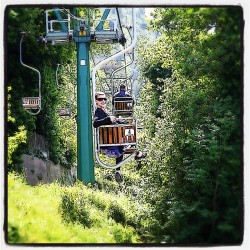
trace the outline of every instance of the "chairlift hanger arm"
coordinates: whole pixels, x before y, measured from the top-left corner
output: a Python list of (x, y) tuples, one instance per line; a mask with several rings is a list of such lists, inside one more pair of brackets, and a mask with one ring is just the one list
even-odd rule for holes
[(58, 79), (58, 72), (60, 65), (61, 64), (57, 64), (56, 73), (56, 83), (59, 88), (60, 88), (59, 82)]
[(109, 14), (111, 9), (109, 8), (108, 8), (104, 10), (103, 14), (99, 23), (98, 24), (95, 29), (98, 31), (102, 31), (103, 29), (104, 23), (107, 18)]
[(41, 76), (40, 72), (36, 69), (26, 64), (22, 61), (22, 45), (25, 33), (26, 32), (22, 32), (22, 36), (20, 42), (20, 63), (24, 66), (34, 71), (38, 74), (39, 82), (39, 96), (41, 99)]
[(54, 7), (53, 10), (58, 20), (59, 21), (60, 21), (61, 28), (63, 32), (67, 32), (68, 30), (68, 29), (64, 22), (62, 22), (63, 20), (63, 18), (59, 9), (60, 8)]
[(124, 65), (119, 68), (118, 68), (112, 72), (111, 77), (111, 89), (114, 90), (114, 74), (115, 74), (123, 69), (125, 69), (126, 80), (125, 80), (126, 82), (129, 77), (127, 77), (127, 73), (126, 68), (132, 64), (134, 60), (133, 56), (131, 60), (131, 61), (127, 63), (125, 61), (125, 65)]
[[(58, 76), (59, 74), (59, 68), (61, 65), (63, 69), (63, 73), (65, 68), (67, 72), (66, 73), (70, 76), (68, 77), (73, 78), (74, 81), (77, 81), (77, 79), (74, 79), (76, 78), (72, 76), (73, 73), (68, 70), (63, 64), (57, 64), (56, 73), (56, 83), (59, 88), (63, 88), (67, 90), (71, 91), (69, 87), (68, 88), (64, 86), (59, 86), (62, 84), (59, 84)], [(76, 84), (74, 83), (73, 85), (75, 86)]]
[[(92, 60), (95, 67), (96, 65), (96, 63), (94, 58), (93, 53), (90, 47), (90, 57)], [(97, 71), (97, 76), (100, 82), (100, 77)]]

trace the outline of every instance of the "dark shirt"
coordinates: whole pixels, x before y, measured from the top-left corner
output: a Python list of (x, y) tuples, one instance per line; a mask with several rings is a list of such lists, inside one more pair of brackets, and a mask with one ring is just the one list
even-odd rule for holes
[[(101, 108), (97, 108), (95, 111), (94, 119), (93, 124), (94, 128), (96, 128), (103, 125), (108, 125), (113, 124), (108, 114)], [(101, 147), (101, 149), (108, 149), (110, 151), (115, 151), (116, 153), (119, 152), (119, 155), (116, 157), (121, 157), (121, 153), (122, 155), (124, 153), (123, 146), (108, 146), (106, 147)], [(119, 123), (121, 122), (114, 122), (114, 124)], [(119, 158), (120, 160), (123, 158)], [(106, 153), (107, 155), (107, 152)]]
[(97, 108), (95, 111), (94, 120), (93, 124), (94, 128), (96, 128), (103, 125), (108, 125), (112, 124), (112, 123), (108, 114), (101, 108)]
[(112, 105), (114, 105), (114, 101), (115, 97), (131, 97), (129, 93), (128, 95), (128, 93), (124, 91), (125, 92), (116, 92), (113, 97), (112, 100)]

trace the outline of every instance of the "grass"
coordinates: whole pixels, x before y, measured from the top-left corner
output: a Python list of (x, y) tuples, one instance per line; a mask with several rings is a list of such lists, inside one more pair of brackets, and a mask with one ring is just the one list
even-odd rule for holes
[(136, 222), (137, 213), (135, 207), (133, 207), (134, 213), (131, 213), (131, 206), (136, 206), (129, 201), (127, 197), (121, 194), (117, 196), (85, 186), (78, 182), (73, 186), (63, 186), (58, 183), (46, 184), (42, 184), (33, 187), (26, 184), (23, 178), (17, 174), (12, 172), (8, 174), (8, 243), (12, 244), (19, 243), (47, 244), (62, 243), (102, 243), (106, 244), (115, 243), (140, 243), (140, 239), (133, 226)]

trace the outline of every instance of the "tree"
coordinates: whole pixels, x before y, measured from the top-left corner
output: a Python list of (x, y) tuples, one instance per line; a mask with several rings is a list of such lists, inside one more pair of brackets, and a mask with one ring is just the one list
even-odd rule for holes
[[(7, 146), (8, 144), (8, 155), (7, 162), (9, 166), (11, 166), (13, 162), (13, 155), (14, 153), (18, 148), (21, 143), (25, 143), (26, 141), (26, 135), (27, 131), (24, 126), (20, 126), (16, 129), (19, 130), (12, 135), (9, 134), (8, 137)], [(8, 108), (7, 110), (8, 118), (7, 122), (10, 126), (10, 124), (14, 125), (15, 123), (15, 119), (12, 117), (10, 109), (10, 103), (8, 102)], [(8, 96), (8, 101), (12, 98), (11, 97), (9, 93)], [(10, 91), (11, 89), (9, 86), (8, 90)]]
[[(71, 43), (64, 46), (54, 46), (39, 44), (37, 38), (44, 33), (45, 27), (45, 17), (44, 13), (45, 9), (41, 8), (14, 8), (10, 7), (6, 9), (7, 24), (6, 29), (6, 64), (7, 72), (6, 71), (7, 86), (12, 86), (12, 99), (8, 101), (11, 103), (10, 110), (16, 122), (15, 126), (8, 124), (7, 130), (9, 134), (15, 134), (18, 127), (23, 126), (27, 127), (27, 136), (34, 132), (44, 136), (48, 142), (51, 160), (57, 163), (65, 163), (64, 154), (68, 149), (64, 148), (66, 138), (63, 129), (65, 126), (59, 127), (59, 121), (58, 109), (63, 103), (62, 94), (56, 85), (55, 78), (56, 64), (61, 63), (70, 62), (73, 66), (75, 55), (75, 48)], [(38, 116), (31, 116), (25, 112), (21, 104), (22, 97), (27, 96), (38, 96), (38, 81), (37, 76), (30, 70), (20, 64), (19, 59), (19, 43), (21, 38), (20, 31), (26, 31), (23, 42), (23, 61), (27, 64), (37, 69), (41, 72), (42, 82), (42, 109)], [(15, 159), (19, 159), (21, 155), (25, 152), (27, 147), (24, 146), (20, 151), (16, 151), (16, 155)], [(76, 161), (76, 157), (73, 157), (67, 164), (71, 165)], [(72, 83), (64, 83), (69, 86)], [(71, 137), (71, 134), (66, 135)]]
[[(156, 130), (155, 135), (148, 139), (150, 155), (148, 161), (145, 175), (150, 184), (147, 197), (155, 208), (153, 216), (157, 219), (153, 230), (156, 241), (164, 241), (168, 243), (182, 243), (239, 244), (242, 240), (242, 231), (241, 168), (241, 153), (240, 149), (242, 137), (240, 130), (241, 78), (240, 73), (242, 8), (177, 8), (157, 9), (151, 26), (163, 35), (152, 49), (142, 50), (148, 59), (141, 62), (144, 77), (148, 77), (147, 67), (154, 65), (154, 80), (161, 76), (159, 67), (172, 70), (171, 78), (165, 77), (163, 85), (159, 93), (159, 104), (157, 108), (161, 113), (163, 117), (152, 117), (152, 113), (148, 114), (150, 108), (144, 111), (144, 119), (146, 124), (155, 123)], [(141, 91), (141, 105), (145, 105), (147, 92)], [(155, 81), (149, 78), (153, 89), (157, 88)], [(164, 61), (158, 54), (164, 55)], [(160, 64), (153, 64), (157, 59)]]

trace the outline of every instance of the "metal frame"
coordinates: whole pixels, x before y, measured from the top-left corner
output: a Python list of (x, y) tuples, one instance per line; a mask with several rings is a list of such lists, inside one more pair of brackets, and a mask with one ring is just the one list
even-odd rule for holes
[[(113, 18), (108, 18), (109, 15), (112, 8), (104, 8), (100, 18), (96, 18), (95, 14), (95, 10), (97, 10), (97, 8), (95, 8), (93, 14), (93, 26), (91, 32), (91, 41), (96, 41), (94, 42), (102, 44), (113, 43), (117, 43), (123, 34), (118, 30), (117, 19)], [(109, 25), (109, 29), (104, 27), (106, 22), (111, 22), (113, 23), (113, 27)]]
[[(132, 58), (130, 57), (131, 60), (127, 63), (125, 61), (125, 64), (113, 71), (111, 75), (111, 87), (112, 95), (114, 95), (114, 78), (115, 80), (114, 76), (115, 74), (123, 69), (125, 69), (126, 72), (126, 67), (130, 66), (134, 61), (134, 49), (130, 50), (132, 51), (128, 51), (128, 55), (131, 54), (132, 56)], [(120, 83), (120, 84), (124, 82), (126, 82), (127, 89), (128, 89), (127, 82), (127, 80), (130, 78), (127, 78), (125, 79), (121, 82)], [(128, 32), (130, 36), (131, 41), (132, 39), (130, 32), (128, 31)], [(124, 56), (126, 56), (126, 53), (124, 53)], [(126, 29), (128, 30), (128, 28)], [(135, 29), (135, 26), (134, 27)]]
[[(46, 19), (46, 42), (51, 42), (52, 44), (53, 45), (61, 43), (69, 42), (72, 38), (73, 34), (73, 30), (70, 29), (70, 22), (71, 22), (69, 13), (66, 14), (67, 18), (65, 19), (63, 19), (60, 13), (64, 11), (63, 9), (54, 8), (54, 9), (47, 10), (45, 11)], [(54, 12), (55, 16), (56, 14), (57, 19), (53, 19), (49, 20), (49, 12)], [(53, 25), (54, 24), (60, 24), (61, 28), (61, 30), (54, 30)]]

